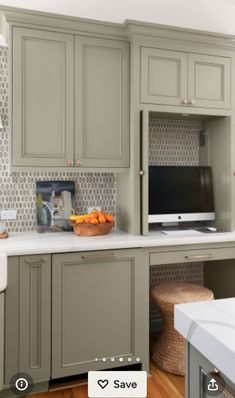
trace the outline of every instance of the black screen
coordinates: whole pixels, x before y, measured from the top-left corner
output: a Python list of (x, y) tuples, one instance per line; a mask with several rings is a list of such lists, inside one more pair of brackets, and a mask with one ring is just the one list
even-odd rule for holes
[(214, 207), (212, 183), (212, 173), (210, 167), (172, 166), (149, 166), (149, 214), (167, 214), (190, 213), (214, 212)]

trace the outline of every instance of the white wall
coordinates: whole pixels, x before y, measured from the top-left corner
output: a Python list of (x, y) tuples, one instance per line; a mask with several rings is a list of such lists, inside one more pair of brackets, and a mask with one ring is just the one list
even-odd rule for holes
[(2, 0), (1, 4), (6, 5), (70, 15), (115, 22), (122, 22), (126, 19), (131, 19), (196, 29), (199, 29), (235, 35), (235, 0)]

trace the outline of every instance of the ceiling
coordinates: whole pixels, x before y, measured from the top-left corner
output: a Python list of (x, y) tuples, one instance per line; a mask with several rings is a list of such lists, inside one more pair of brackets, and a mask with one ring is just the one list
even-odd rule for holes
[(235, 35), (235, 0), (2, 0), (0, 4), (11, 6), (63, 14), (106, 21), (119, 22), (129, 19), (162, 24), (210, 31)]

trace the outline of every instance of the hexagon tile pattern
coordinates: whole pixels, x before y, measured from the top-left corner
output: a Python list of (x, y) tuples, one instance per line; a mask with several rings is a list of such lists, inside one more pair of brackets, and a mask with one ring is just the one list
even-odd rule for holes
[(181, 120), (163, 119), (150, 119), (149, 124), (149, 165), (164, 165), (181, 166), (179, 165), (196, 166), (199, 164), (199, 134), (202, 129), (201, 121), (185, 119)]

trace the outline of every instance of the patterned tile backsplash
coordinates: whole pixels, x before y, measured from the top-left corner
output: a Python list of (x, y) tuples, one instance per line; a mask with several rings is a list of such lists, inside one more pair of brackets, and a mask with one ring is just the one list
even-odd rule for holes
[(199, 134), (202, 129), (202, 125), (200, 121), (185, 119), (181, 120), (163, 119), (150, 119), (149, 128), (149, 165), (170, 165), (174, 166), (179, 165), (196, 166), (199, 162)]

